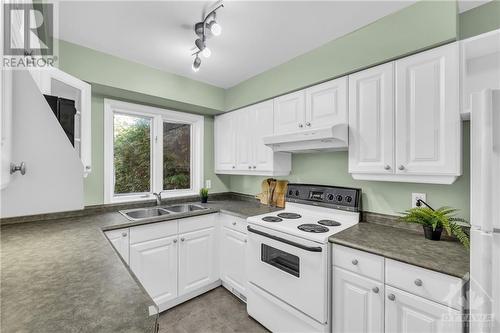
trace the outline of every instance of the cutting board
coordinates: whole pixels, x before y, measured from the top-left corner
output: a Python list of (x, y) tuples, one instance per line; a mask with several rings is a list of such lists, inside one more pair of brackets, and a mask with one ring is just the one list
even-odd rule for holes
[(278, 180), (271, 178), (269, 178), (262, 181), (261, 186), (261, 193), (256, 196), (260, 201), (263, 204), (284, 208), (285, 202), (285, 198), (286, 190), (288, 182), (287, 180)]

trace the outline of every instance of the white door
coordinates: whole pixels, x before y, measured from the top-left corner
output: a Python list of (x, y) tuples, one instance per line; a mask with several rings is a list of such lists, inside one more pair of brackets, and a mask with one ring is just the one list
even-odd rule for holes
[(247, 236), (244, 234), (228, 228), (224, 227), (222, 229), (221, 274), (222, 281), (228, 283), (239, 292), (244, 295), (245, 295), (246, 286), (247, 282), (245, 270), (245, 252), (247, 240)]
[(306, 107), (305, 128), (320, 128), (329, 127), (341, 123), (345, 124), (347, 121), (348, 112), (347, 111), (347, 85), (348, 81), (347, 76), (317, 85), (306, 89)]
[(278, 97), (274, 99), (274, 134), (281, 134), (295, 132), (302, 130), (305, 126), (305, 91), (302, 90), (297, 92)]
[(234, 113), (229, 113), (215, 117), (214, 129), (215, 133), (215, 170), (231, 170), (235, 169), (235, 138), (234, 134), (235, 118)]
[(385, 316), (385, 333), (419, 333), (423, 332), (428, 333), (462, 333), (462, 324), (459, 322), (461, 315), (459, 311), (453, 309), (400, 290), (387, 286), (386, 287)]
[(394, 172), (394, 80), (394, 63), (388, 63), (353, 74), (349, 76), (349, 173), (385, 173), (390, 174)]
[(245, 108), (234, 112), (236, 126), (235, 135), (235, 141), (236, 145), (235, 149), (236, 157), (236, 170), (243, 171), (251, 171), (253, 164), (253, 153), (252, 149), (253, 145), (252, 139), (253, 131), (253, 114), (251, 108)]
[(110, 242), (119, 254), (128, 265), (129, 263), (129, 232), (128, 228), (123, 228), (125, 229), (121, 229), (106, 231), (105, 233)]
[(396, 61), (396, 173), (408, 174), (458, 175), (461, 171), (460, 159), (461, 153), (461, 121), (459, 109), (459, 57), (458, 44), (454, 43), (421, 53)]
[(333, 313), (332, 322), (335, 333), (384, 333), (384, 284), (347, 271), (334, 266), (333, 276), (334, 286), (332, 300), (333, 298)]
[(273, 111), (273, 101), (265, 101), (267, 102), (260, 103), (251, 107), (251, 111), (253, 115), (252, 131), (251, 134), (253, 141), (253, 164), (252, 168), (261, 171), (273, 171), (273, 160), (274, 154), (271, 148), (263, 144), (263, 137), (270, 136), (274, 134)]
[(164, 303), (177, 297), (177, 257), (178, 253), (177, 242), (177, 236), (171, 236), (135, 243), (130, 246), (130, 267), (148, 293), (157, 305)]
[(216, 249), (216, 228), (210, 228), (179, 235), (180, 242), (179, 255), (179, 295), (185, 294), (216, 281), (219, 277), (218, 267), (216, 258), (217, 256)]

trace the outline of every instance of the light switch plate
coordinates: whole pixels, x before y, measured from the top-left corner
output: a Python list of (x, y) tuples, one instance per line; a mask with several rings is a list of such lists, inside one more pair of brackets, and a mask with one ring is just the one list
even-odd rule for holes
[(412, 193), (412, 208), (418, 207), (417, 204), (416, 205), (418, 199), (425, 201), (426, 201), (426, 193)]
[(205, 186), (207, 189), (211, 189), (211, 181), (212, 180), (208, 179), (206, 180), (205, 181)]

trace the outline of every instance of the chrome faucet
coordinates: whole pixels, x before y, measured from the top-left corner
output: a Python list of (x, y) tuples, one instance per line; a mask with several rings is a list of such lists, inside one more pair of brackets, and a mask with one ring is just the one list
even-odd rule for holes
[(163, 192), (165, 191), (161, 191), (157, 193), (153, 192), (152, 194), (155, 196), (156, 200), (157, 206), (161, 205), (161, 196), (162, 192)]

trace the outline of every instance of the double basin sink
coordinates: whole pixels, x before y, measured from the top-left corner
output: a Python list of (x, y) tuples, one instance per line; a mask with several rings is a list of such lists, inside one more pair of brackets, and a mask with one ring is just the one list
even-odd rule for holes
[(151, 207), (134, 209), (124, 210), (119, 211), (123, 216), (132, 221), (137, 221), (160, 217), (165, 215), (185, 213), (196, 211), (204, 210), (209, 209), (204, 207), (192, 204), (179, 204), (163, 207)]

